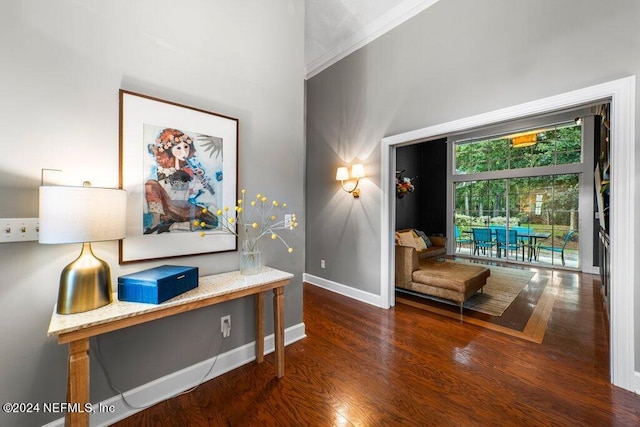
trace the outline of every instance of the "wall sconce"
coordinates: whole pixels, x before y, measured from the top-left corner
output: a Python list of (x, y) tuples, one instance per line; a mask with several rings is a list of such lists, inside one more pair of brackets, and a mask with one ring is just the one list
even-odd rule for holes
[[(341, 185), (343, 190), (348, 193), (352, 194), (354, 198), (358, 198), (360, 195), (360, 190), (358, 189), (359, 179), (365, 176), (364, 168), (362, 164), (353, 164), (351, 170), (351, 176), (349, 177), (348, 167), (337, 167), (336, 180), (341, 181)], [(355, 186), (350, 190), (346, 189), (344, 185), (344, 181), (350, 179), (356, 179)]]
[(69, 314), (87, 311), (109, 304), (112, 300), (110, 268), (108, 264), (93, 254), (90, 242), (123, 239), (125, 234), (126, 191), (112, 188), (91, 187), (86, 184), (82, 187), (60, 186), (41, 186), (39, 196), (40, 222), (39, 243), (51, 244), (82, 243), (82, 249), (78, 258), (63, 269), (60, 279), (57, 308), (57, 314)]

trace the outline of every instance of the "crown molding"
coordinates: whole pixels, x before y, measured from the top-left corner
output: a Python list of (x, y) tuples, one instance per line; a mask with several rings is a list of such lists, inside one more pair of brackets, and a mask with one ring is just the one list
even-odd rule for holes
[(390, 10), (379, 18), (364, 27), (321, 56), (306, 65), (306, 79), (311, 78), (340, 60), (376, 39), (382, 35), (408, 20), (439, 1), (440, 0), (406, 0)]

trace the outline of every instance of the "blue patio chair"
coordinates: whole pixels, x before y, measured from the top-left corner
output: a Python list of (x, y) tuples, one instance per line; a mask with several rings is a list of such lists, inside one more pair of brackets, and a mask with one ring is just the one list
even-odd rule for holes
[(500, 229), (505, 230), (506, 228), (505, 226), (497, 225), (490, 225), (489, 228), (491, 231), (491, 232), (495, 234), (496, 232), (496, 230)]
[(500, 257), (501, 252), (504, 250), (505, 258), (507, 255), (507, 251), (516, 251), (516, 260), (518, 256), (518, 250), (522, 247), (522, 259), (524, 262), (524, 250), (525, 246), (523, 242), (518, 239), (518, 235), (517, 230), (513, 229), (509, 229), (508, 235), (506, 229), (496, 229), (496, 240), (498, 257)]
[(574, 230), (570, 230), (566, 235), (563, 243), (561, 247), (555, 246), (539, 245), (537, 246), (538, 254), (540, 250), (548, 250), (554, 253), (560, 253), (561, 257), (562, 265), (565, 266), (565, 258), (564, 253), (567, 245), (571, 237), (575, 232)]
[(455, 240), (458, 252), (459, 251), (460, 251), (462, 244), (471, 244), (472, 240), (470, 238), (462, 237), (458, 225), (455, 225)]
[(492, 237), (492, 231), (488, 228), (472, 228), (473, 242), (473, 254), (480, 254), (480, 250), (482, 250), (482, 254), (486, 254), (486, 250), (489, 249), (489, 255), (492, 256), (492, 252), (493, 248), (496, 244)]

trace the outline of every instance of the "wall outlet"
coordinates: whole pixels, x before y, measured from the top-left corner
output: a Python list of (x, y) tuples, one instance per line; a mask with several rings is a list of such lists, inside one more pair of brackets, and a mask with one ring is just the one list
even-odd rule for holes
[(229, 337), (230, 336), (231, 326), (230, 315), (226, 315), (221, 317), (221, 332), (223, 336), (223, 338)]
[(321, 260), (320, 263), (320, 267), (324, 269), (326, 267), (325, 260)]
[(293, 215), (291, 214), (285, 214), (284, 217), (284, 227), (287, 228), (291, 227)]

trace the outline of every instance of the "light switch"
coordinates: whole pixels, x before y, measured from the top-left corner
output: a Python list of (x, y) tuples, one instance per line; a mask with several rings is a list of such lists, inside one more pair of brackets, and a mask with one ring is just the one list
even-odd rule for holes
[(0, 243), (20, 242), (33, 241), (38, 241), (39, 237), (39, 218), (1, 218), (0, 223), (1, 227), (0, 232)]

